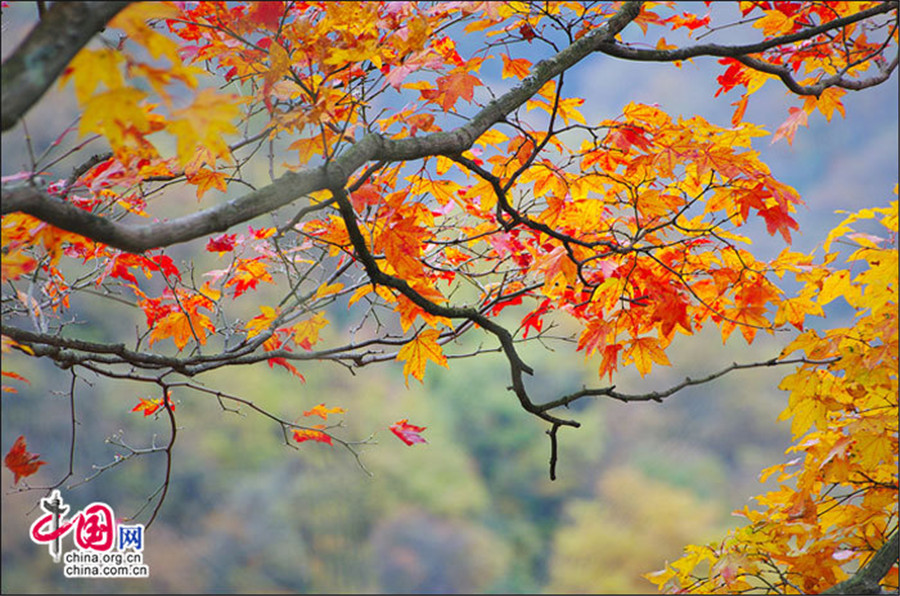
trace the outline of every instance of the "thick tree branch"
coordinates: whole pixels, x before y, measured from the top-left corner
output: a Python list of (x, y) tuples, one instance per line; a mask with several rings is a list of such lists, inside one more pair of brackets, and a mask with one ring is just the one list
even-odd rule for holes
[(35, 188), (25, 186), (2, 191), (2, 214), (21, 212), (29, 214), (60, 228), (129, 252), (139, 253), (154, 248), (172, 245), (226, 230), (230, 227), (282, 207), (314, 191), (345, 186), (351, 175), (369, 161), (394, 162), (412, 160), (434, 155), (455, 155), (469, 149), (484, 132), (521, 106), (547, 82), (567, 70), (610, 40), (639, 14), (640, 2), (630, 1), (602, 27), (583, 37), (553, 57), (535, 65), (533, 73), (519, 85), (483, 108), (467, 123), (451, 131), (398, 140), (387, 140), (379, 135), (369, 134), (328, 164), (298, 172), (288, 172), (268, 186), (218, 206), (166, 222), (150, 224), (122, 224), (91, 214)]
[(40, 22), (29, 34), (22, 43), (2, 64), (2, 109), (0, 113), (0, 123), (3, 131), (12, 128), (39, 99), (60, 75), (71, 60), (94, 35), (102, 30), (111, 19), (126, 6), (129, 2), (54, 2)]
[(883, 593), (880, 583), (893, 566), (900, 560), (900, 531), (895, 529), (892, 535), (865, 566), (850, 578), (826, 590), (822, 594), (879, 594)]

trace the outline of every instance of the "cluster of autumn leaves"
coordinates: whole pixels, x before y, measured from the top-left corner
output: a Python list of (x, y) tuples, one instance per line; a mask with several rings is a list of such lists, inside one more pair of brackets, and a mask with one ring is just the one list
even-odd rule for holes
[[(829, 251), (835, 242), (854, 247), (843, 266), (838, 264), (840, 253), (826, 252), (823, 263), (797, 269), (797, 279), (803, 283), (797, 298), (823, 306), (842, 298), (858, 313), (851, 326), (802, 331), (782, 352), (782, 357), (798, 353), (808, 360), (778, 385), (789, 394), (788, 404), (780, 419), (790, 420), (794, 441), (788, 452), (792, 459), (764, 470), (759, 477), (762, 482), (775, 475), (779, 488), (756, 498), (759, 509), (746, 507), (738, 512), (749, 524), (730, 532), (721, 542), (687, 547), (684, 557), (647, 577), (666, 590), (708, 593), (734, 593), (762, 587), (781, 592), (818, 593), (848, 578), (847, 563), (854, 560), (863, 568), (897, 524), (898, 384), (897, 248), (898, 201), (887, 208), (865, 209), (850, 215), (828, 235), (823, 248)], [(854, 223), (873, 219), (883, 225), (883, 237), (854, 231)], [(896, 565), (883, 580), (885, 587), (898, 585)]]
[[(674, 119), (657, 106), (629, 103), (619, 117), (589, 124), (580, 110), (584, 99), (565, 97), (561, 83), (551, 79), (501, 126), (488, 129), (465, 153), (380, 164), (352, 181), (349, 197), (366, 250), (379, 269), (434, 306), (463, 300), (491, 318), (515, 313), (521, 339), (542, 338), (553, 325), (573, 325), (576, 350), (598, 361), (599, 379), (611, 379), (620, 366), (634, 365), (642, 376), (669, 362), (665, 351), (677, 333), (690, 335), (712, 322), (726, 340), (736, 328), (751, 343), (758, 332), (789, 325), (801, 332), (782, 355), (800, 352), (808, 361), (780, 385), (792, 395), (783, 417), (791, 419), (799, 461), (769, 469), (782, 483), (778, 492), (759, 498), (764, 510), (745, 510), (749, 523), (717, 544), (693, 548), (651, 580), (671, 590), (730, 591), (765, 585), (788, 589), (799, 573), (803, 590), (817, 590), (842, 579), (848, 560), (865, 564), (868, 548), (896, 524), (897, 382), (896, 252), (897, 204), (851, 215), (827, 240), (858, 245), (848, 261), (865, 269), (854, 276), (828, 251), (822, 264), (787, 248), (769, 262), (757, 260), (740, 228), (756, 218), (789, 246), (800, 199), (795, 190), (776, 180), (750, 144), (768, 132), (742, 119), (750, 95), (777, 75), (723, 57), (719, 93), (743, 89), (728, 129), (696, 117)], [(537, 11), (516, 3), (444, 3), (422, 8), (412, 3), (200, 3), (189, 5), (138, 2), (110, 23), (144, 52), (108, 46), (84, 49), (62, 75), (81, 106), (80, 135), (102, 135), (113, 152), (69, 186), (50, 184), (48, 191), (90, 212), (149, 217), (148, 180), (192, 184), (199, 203), (210, 189), (232, 190), (244, 164), (225, 140), (250, 113), (262, 121), (255, 139), (274, 144), (286, 138), (291, 170), (331, 160), (373, 130), (394, 141), (441, 132), (480, 108), (475, 91), (485, 85), (484, 65), (496, 66), (502, 79), (525, 80), (534, 70), (531, 60), (511, 56), (500, 44), (531, 44), (569, 17), (576, 40), (619, 10), (614, 4), (551, 3)], [(446, 344), (474, 326), (449, 318), (399, 290), (322, 273), (326, 265), (350, 272), (359, 252), (331, 191), (312, 193), (308, 214), (288, 228), (267, 227), (211, 236), (204, 248), (224, 265), (205, 272), (202, 286), (161, 249), (137, 255), (116, 250), (17, 212), (3, 217), (3, 280), (12, 282), (42, 273), (42, 290), (53, 313), (68, 307), (73, 290), (67, 265), (93, 265), (92, 287), (118, 286), (146, 316), (146, 349), (172, 342), (178, 353), (202, 347), (216, 334), (259, 343), (269, 362), (303, 378), (289, 356), (294, 349), (310, 352), (320, 349), (328, 305), (340, 299), (363, 312), (361, 326), (371, 327), (381, 306), (396, 316), (395, 330), (385, 332), (407, 379), (423, 380), (428, 362), (447, 367)], [(846, 70), (864, 72), (878, 45), (851, 26), (836, 41), (774, 46), (759, 55), (771, 65), (809, 74)], [(741, 10), (768, 39), (868, 7), (838, 4), (741, 3)], [(772, 137), (790, 141), (812, 112), (843, 114), (842, 89), (832, 87), (804, 99)], [(809, 329), (805, 318), (840, 297), (861, 313), (852, 327), (821, 332)], [(664, 19), (646, 4), (635, 21), (642, 30), (709, 27), (709, 17), (684, 12)], [(247, 322), (225, 316), (227, 305), (282, 286), (304, 299), (262, 303)], [(294, 427), (293, 441), (333, 444), (327, 417), (345, 411), (321, 404), (302, 414), (325, 422)], [(5, 459), (18, 479), (34, 473), (42, 463), (20, 438)], [(453, 27), (494, 40), (466, 58), (447, 30)], [(854, 220), (877, 218), (892, 237), (878, 239), (851, 231)], [(402, 419), (389, 429), (408, 445), (423, 442), (422, 428)], [(149, 416), (176, 406), (168, 399), (140, 398), (133, 411)], [(241, 90), (240, 96), (203, 87), (209, 70)], [(792, 274), (804, 286), (789, 298), (773, 279)], [(170, 158), (156, 145), (164, 133), (175, 141)], [(42, 307), (21, 290), (18, 299), (31, 311)], [(4, 349), (30, 350), (4, 335)], [(702, 564), (708, 564), (703, 581), (695, 579)], [(673, 48), (661, 36), (656, 50)]]

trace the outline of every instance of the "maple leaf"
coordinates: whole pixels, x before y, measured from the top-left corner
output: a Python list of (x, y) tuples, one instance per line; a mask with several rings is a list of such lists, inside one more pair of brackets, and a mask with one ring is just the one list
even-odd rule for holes
[(804, 323), (806, 315), (810, 314), (824, 317), (824, 312), (820, 305), (813, 301), (807, 297), (802, 296), (783, 301), (780, 305), (775, 317), (774, 326), (780, 326), (788, 322), (800, 331), (804, 331)]
[[(161, 398), (139, 398), (139, 402), (132, 410), (132, 412), (140, 412), (142, 411), (145, 417), (152, 415), (164, 407), (163, 402)], [(171, 391), (167, 391), (166, 402), (168, 407), (174, 410), (175, 406), (171, 399)]]
[(666, 292), (662, 297), (657, 300), (654, 305), (653, 320), (660, 323), (660, 332), (663, 337), (669, 337), (677, 324), (687, 334), (691, 334), (692, 330), (689, 316), (687, 311), (689, 304), (683, 297), (674, 292)]
[(124, 87), (124, 80), (119, 65), (124, 61), (121, 53), (109, 48), (93, 50), (85, 48), (76, 55), (66, 68), (59, 80), (60, 86), (64, 86), (72, 77), (75, 94), (79, 103), (83, 105), (87, 103), (92, 95), (98, 83), (102, 83), (109, 89), (118, 89)]
[(392, 424), (389, 428), (397, 437), (407, 445), (411, 446), (416, 443), (427, 443), (420, 433), (424, 431), (427, 427), (416, 426), (408, 423), (408, 419), (403, 419)]
[(482, 86), (483, 84), (478, 78), (466, 71), (457, 71), (445, 76), (439, 77), (435, 80), (439, 91), (443, 96), (441, 106), (444, 111), (450, 111), (460, 97), (469, 102), (472, 101), (474, 92), (473, 90), (475, 86)]
[(311, 350), (313, 345), (319, 341), (319, 333), (329, 322), (322, 311), (312, 317), (297, 323), (288, 329), (293, 332), (293, 340), (295, 344), (307, 350)]
[(538, 333), (542, 332), (543, 320), (542, 315), (546, 314), (550, 309), (550, 299), (546, 298), (539, 306), (539, 307), (525, 316), (521, 321), (521, 325), (524, 330), (523, 338), (528, 338), (529, 329), (532, 328)]
[(748, 103), (748, 94), (745, 93), (737, 102), (730, 104), (736, 107), (735, 111), (732, 116), (731, 122), (733, 127), (739, 126), (743, 119)]
[(193, 103), (186, 108), (173, 111), (167, 130), (176, 136), (178, 160), (181, 166), (185, 166), (192, 160), (199, 147), (216, 157), (230, 160), (230, 151), (224, 137), (238, 132), (234, 122), (240, 114), (240, 106), (245, 100), (238, 95), (225, 94), (213, 89), (203, 89), (196, 96)]
[(210, 238), (205, 248), (210, 252), (218, 252), (220, 256), (226, 252), (230, 252), (235, 248), (236, 242), (236, 234), (224, 234), (223, 234), (215, 238)]
[(324, 429), (325, 425), (315, 425), (310, 429), (293, 429), (293, 438), (296, 442), (301, 443), (308, 441), (314, 441), (324, 443), (333, 446), (332, 440), (331, 436), (326, 433), (315, 429)]
[(84, 135), (94, 132), (104, 135), (114, 149), (118, 151), (128, 151), (124, 141), (129, 130), (134, 130), (140, 132), (149, 132), (150, 124), (146, 111), (138, 104), (148, 94), (137, 89), (126, 87), (95, 94), (88, 101), (84, 107), (79, 126), (79, 134)]
[(806, 111), (800, 108), (790, 107), (789, 109), (790, 115), (785, 122), (780, 125), (773, 136), (770, 144), (773, 144), (782, 138), (786, 138), (791, 146), (798, 126), (808, 126), (808, 116)]
[(211, 188), (216, 188), (222, 192), (226, 192), (226, 177), (224, 173), (220, 172), (215, 172), (207, 168), (202, 168), (195, 172), (185, 176), (189, 183), (197, 185), (197, 196), (198, 200)]
[(257, 24), (261, 28), (272, 30), (277, 30), (280, 20), (284, 13), (284, 2), (277, 0), (272, 1), (253, 3), (252, 8), (248, 15), (249, 22)]
[(27, 451), (26, 441), (24, 436), (19, 436), (12, 447), (6, 455), (4, 461), (5, 466), (14, 473), (14, 484), (17, 484), (20, 479), (32, 475), (37, 472), (40, 467), (48, 463), (39, 459), (39, 454), (33, 454)]
[(585, 357), (590, 356), (592, 352), (596, 351), (601, 352), (606, 345), (608, 340), (615, 332), (615, 326), (608, 323), (603, 317), (602, 312), (591, 317), (580, 337), (577, 346), (577, 350), (585, 350)]
[(314, 296), (314, 299), (318, 299), (336, 294), (344, 288), (344, 284), (339, 282), (331, 284), (324, 284), (318, 287)]
[(776, 231), (780, 232), (785, 240), (789, 245), (792, 241), (790, 229), (799, 230), (799, 224), (787, 213), (787, 209), (775, 204), (771, 207), (758, 212), (765, 219), (767, 230), (770, 235), (774, 235)]
[(279, 314), (278, 309), (260, 305), (260, 309), (262, 314), (258, 315), (246, 323), (245, 328), (248, 330), (247, 335), (247, 340), (259, 334), (268, 329), (273, 321)]
[(440, 335), (440, 331), (436, 329), (426, 329), (402, 347), (395, 359), (406, 361), (403, 371), (408, 387), (408, 378), (410, 373), (422, 383), (424, 374), (428, 359), (444, 367), (448, 367), (447, 362), (440, 345), (435, 342)]
[(520, 58), (514, 59), (510, 58), (505, 54), (501, 54), (503, 61), (502, 78), (517, 77), (515, 78), (523, 79), (528, 76), (532, 63), (528, 60), (524, 58)]
[(839, 111), (843, 117), (846, 117), (845, 107), (839, 99), (846, 94), (846, 90), (835, 87), (828, 87), (817, 97), (813, 95), (806, 98), (803, 110), (810, 114), (813, 109), (818, 109), (826, 118), (829, 123), (835, 110)]
[(345, 413), (344, 409), (340, 407), (326, 408), (324, 403), (322, 403), (317, 405), (310, 410), (303, 413), (304, 416), (318, 416), (325, 420), (327, 420), (329, 414)]
[(376, 242), (376, 249), (383, 251), (386, 258), (398, 274), (408, 279), (421, 276), (423, 266), (420, 260), (421, 250), (421, 240), (428, 234), (428, 230), (417, 224), (413, 217), (406, 217), (393, 224), (390, 228), (383, 231), (379, 236)]
[(366, 207), (375, 205), (382, 201), (381, 194), (376, 186), (370, 183), (361, 185), (355, 192), (351, 193), (350, 197), (355, 209), (360, 213), (364, 211)]
[(180, 310), (172, 310), (156, 323), (149, 339), (150, 345), (159, 340), (171, 337), (179, 352), (191, 339), (195, 339), (201, 344), (205, 344), (207, 331), (215, 332), (216, 328), (209, 317), (197, 311), (198, 304), (190, 302), (184, 305), (187, 312)]
[(636, 367), (642, 377), (649, 373), (652, 367), (653, 362), (663, 365), (670, 365), (670, 361), (662, 349), (659, 344), (659, 340), (651, 337), (642, 337), (634, 339), (631, 343), (630, 347), (626, 349), (623, 362), (627, 363), (633, 360)]
[(238, 297), (249, 289), (255, 289), (259, 282), (262, 281), (269, 283), (274, 283), (273, 279), (269, 273), (266, 264), (262, 261), (263, 257), (257, 257), (252, 259), (239, 259), (234, 269), (235, 275), (226, 282), (226, 287), (230, 286), (234, 286), (234, 298)]

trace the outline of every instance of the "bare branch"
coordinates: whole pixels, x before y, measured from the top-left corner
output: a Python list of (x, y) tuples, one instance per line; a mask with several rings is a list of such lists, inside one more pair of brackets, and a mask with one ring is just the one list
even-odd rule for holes
[(723, 369), (699, 379), (686, 378), (681, 383), (662, 391), (656, 391), (640, 394), (627, 394), (616, 391), (614, 385), (606, 388), (590, 389), (583, 389), (550, 402), (545, 403), (540, 406), (542, 410), (548, 410), (568, 405), (584, 397), (609, 397), (624, 402), (649, 401), (661, 402), (666, 398), (687, 387), (707, 383), (736, 370), (796, 364), (828, 364), (838, 361), (838, 357), (822, 360), (811, 360), (804, 358), (781, 360), (774, 358), (766, 361), (740, 364), (733, 363)]

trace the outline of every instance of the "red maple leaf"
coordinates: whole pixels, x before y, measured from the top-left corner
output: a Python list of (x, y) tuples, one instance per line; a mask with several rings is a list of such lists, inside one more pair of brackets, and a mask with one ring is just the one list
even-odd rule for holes
[(781, 233), (785, 241), (789, 244), (792, 242), (790, 229), (799, 230), (799, 225), (793, 218), (788, 215), (786, 208), (780, 206), (776, 205), (758, 212), (766, 221), (767, 230), (771, 236), (777, 231)]
[(319, 428), (324, 428), (324, 425), (316, 425), (311, 429), (293, 429), (293, 437), (296, 442), (301, 443), (308, 441), (313, 441), (325, 443), (329, 445), (333, 445), (331, 436), (319, 430), (312, 430)]
[(222, 253), (231, 251), (234, 249), (236, 242), (236, 234), (223, 234), (214, 238), (210, 238), (205, 248), (210, 252), (217, 252)]
[(19, 436), (10, 450), (6, 455), (4, 460), (5, 466), (14, 473), (14, 484), (17, 484), (20, 479), (36, 473), (40, 466), (45, 465), (47, 462), (39, 460), (39, 454), (33, 454), (28, 452), (24, 436)]
[(416, 443), (424, 443), (428, 442), (419, 434), (427, 428), (410, 424), (408, 424), (408, 419), (402, 419), (389, 427), (394, 434), (407, 445), (410, 446)]
[(255, 24), (262, 28), (272, 30), (276, 30), (284, 13), (284, 3), (281, 1), (272, 1), (270, 2), (264, 2), (254, 3), (253, 8), (247, 17), (250, 22)]
[(519, 32), (522, 37), (530, 43), (536, 36), (534, 29), (527, 23), (523, 23), (519, 28)]
[(548, 298), (541, 303), (539, 307), (527, 315), (522, 319), (521, 324), (524, 330), (524, 338), (528, 338), (529, 328), (533, 328), (538, 333), (542, 332), (543, 320), (542, 315), (546, 314), (550, 309), (550, 299)]

